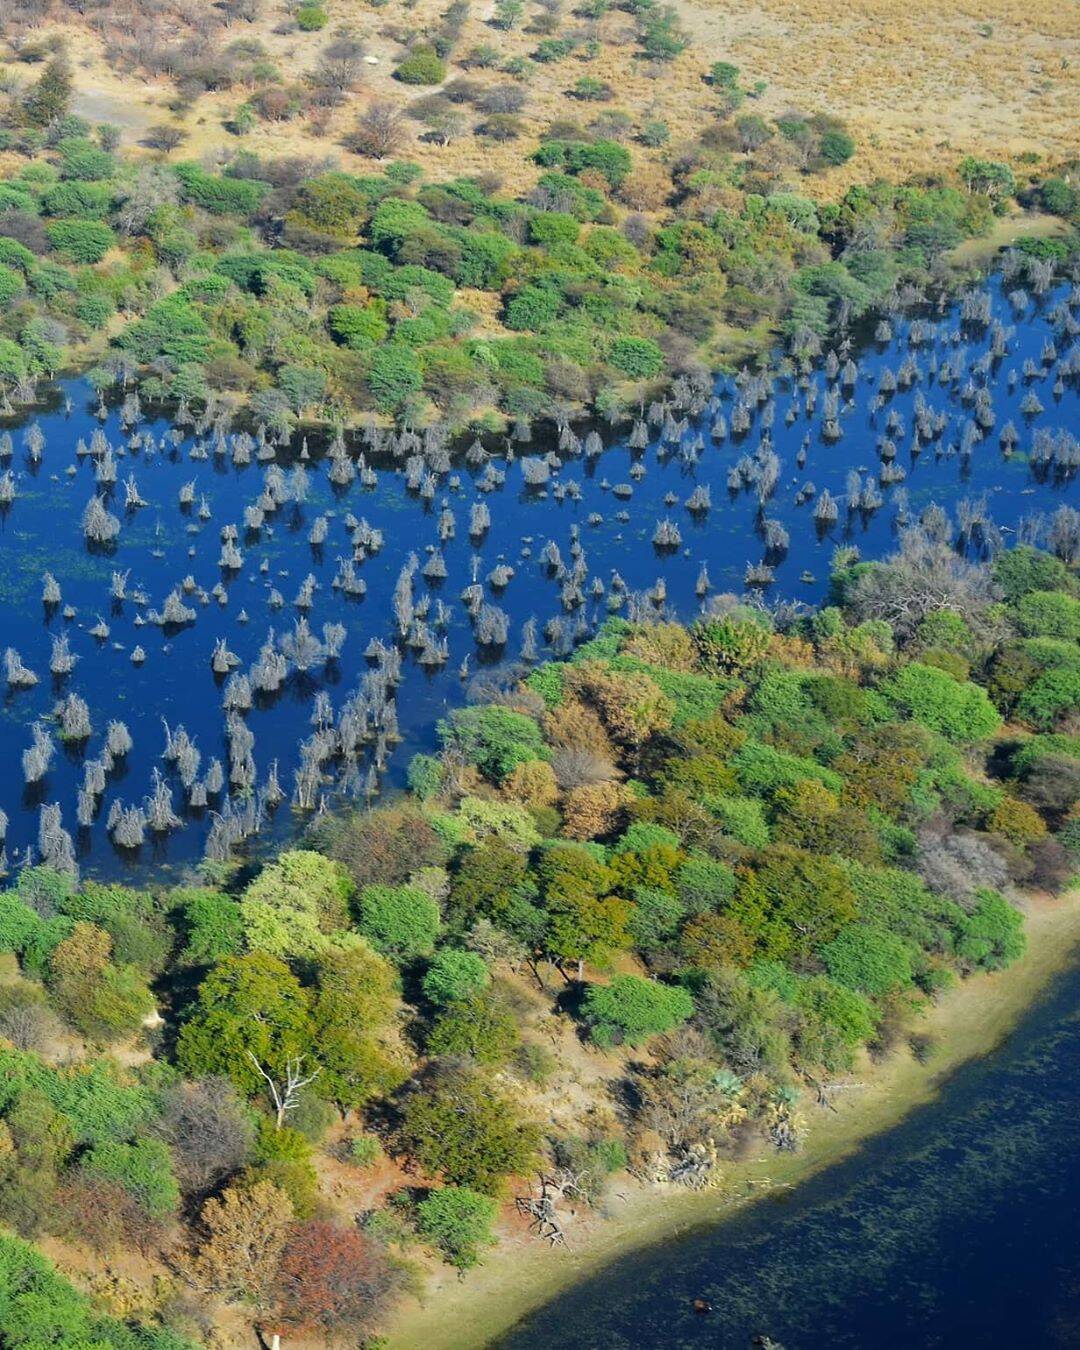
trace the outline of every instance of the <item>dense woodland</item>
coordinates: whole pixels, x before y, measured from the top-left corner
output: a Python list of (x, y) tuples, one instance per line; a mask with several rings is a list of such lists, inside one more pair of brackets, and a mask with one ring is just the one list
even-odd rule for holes
[[(1002, 968), (1023, 954), (1025, 894), (1063, 890), (1080, 858), (1080, 584), (1060, 557), (1021, 546), (979, 564), (956, 552), (948, 521), (931, 510), (886, 564), (837, 555), (831, 605), (807, 614), (716, 597), (693, 624), (614, 619), (569, 658), (493, 678), (485, 701), (454, 711), (439, 728), (441, 753), (412, 760), (409, 797), (351, 815), (323, 818), (301, 846), (260, 868), (207, 867), (189, 886), (140, 892), (27, 867), (0, 899), (0, 946), (11, 963), (0, 986), (0, 1218), (23, 1239), (53, 1235), (78, 1249), (143, 1252), (158, 1275), (152, 1287), (97, 1290), (121, 1317), (101, 1320), (21, 1239), (3, 1240), (0, 1319), (9, 1346), (42, 1345), (63, 1325), (70, 1345), (177, 1346), (199, 1341), (229, 1303), (264, 1328), (353, 1343), (374, 1333), (390, 1301), (417, 1279), (430, 1251), (463, 1270), (482, 1260), (501, 1206), (514, 1201), (539, 1233), (558, 1240), (561, 1200), (601, 1208), (609, 1176), (626, 1168), (653, 1182), (702, 1186), (746, 1147), (797, 1148), (809, 1115), (864, 1054), (932, 1053), (918, 1029), (918, 1008), (971, 973)], [(346, 1177), (381, 1176), (378, 1201), (359, 1214), (319, 1185), (329, 1168)], [(571, 1043), (580, 1090), (570, 1111), (551, 1103)]]

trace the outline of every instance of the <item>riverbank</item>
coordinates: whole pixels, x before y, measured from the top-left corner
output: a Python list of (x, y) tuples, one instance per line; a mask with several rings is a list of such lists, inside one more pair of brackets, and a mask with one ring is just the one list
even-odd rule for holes
[(621, 1180), (612, 1189), (611, 1218), (591, 1220), (586, 1230), (577, 1229), (571, 1248), (556, 1251), (514, 1230), (487, 1259), (484, 1266), (460, 1280), (444, 1268), (432, 1277), (422, 1297), (404, 1302), (384, 1330), (392, 1350), (456, 1350), (489, 1344), (529, 1313), (624, 1254), (673, 1239), (693, 1229), (716, 1225), (751, 1200), (798, 1184), (855, 1151), (863, 1141), (897, 1124), (909, 1112), (935, 1097), (946, 1080), (963, 1063), (993, 1051), (1055, 976), (1071, 962), (1080, 940), (1080, 889), (1056, 900), (1032, 902), (1027, 928), (1029, 948), (1023, 960), (1004, 972), (975, 976), (952, 990), (922, 1018), (919, 1030), (933, 1040), (934, 1049), (923, 1064), (904, 1050), (880, 1064), (864, 1063), (849, 1081), (861, 1085), (837, 1095), (835, 1113), (809, 1106), (809, 1135), (799, 1154), (761, 1153), (745, 1161), (725, 1165), (722, 1187), (704, 1194), (683, 1194)]

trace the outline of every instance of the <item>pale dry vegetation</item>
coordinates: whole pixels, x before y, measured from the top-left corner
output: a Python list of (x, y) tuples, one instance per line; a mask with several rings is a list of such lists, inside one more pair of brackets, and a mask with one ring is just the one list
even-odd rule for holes
[[(1080, 14), (1075, 6), (996, 0), (974, 5), (955, 0), (898, 7), (890, 0), (861, 0), (838, 9), (822, 0), (681, 1), (675, 7), (691, 45), (671, 62), (644, 60), (633, 14), (614, 8), (593, 19), (570, 3), (527, 4), (513, 29), (497, 28), (494, 4), (473, 4), (459, 22), (443, 88), (403, 85), (392, 73), (411, 43), (427, 41), (445, 21), (446, 0), (374, 8), (357, 0), (327, 0), (328, 25), (320, 32), (300, 32), (292, 18), (294, 7), (265, 0), (232, 0), (225, 5), (168, 0), (124, 0), (100, 6), (89, 0), (30, 0), (14, 5), (2, 31), (15, 55), (62, 33), (75, 59), (76, 110), (92, 121), (112, 121), (132, 144), (163, 125), (181, 126), (185, 135), (172, 156), (213, 159), (243, 149), (266, 155), (331, 156), (346, 170), (369, 170), (374, 161), (352, 151), (350, 134), (373, 104), (406, 112), (393, 153), (420, 163), (431, 178), (494, 173), (513, 194), (528, 190), (538, 173), (527, 157), (544, 130), (560, 120), (583, 126), (626, 118), (615, 137), (635, 142), (647, 122), (666, 122), (671, 137), (664, 147), (635, 146), (634, 205), (645, 213), (661, 209), (673, 159), (716, 118), (719, 108), (705, 73), (717, 59), (739, 65), (745, 87), (765, 86), (742, 110), (775, 117), (796, 108), (807, 116), (822, 111), (846, 121), (859, 150), (849, 164), (813, 175), (803, 187), (810, 196), (837, 197), (851, 183), (937, 171), (966, 152), (1010, 159), (1031, 152), (1056, 162), (1077, 154), (1074, 109), (1080, 97)], [(363, 46), (336, 98), (309, 97), (312, 76), (327, 64), (327, 49), (347, 38)], [(552, 36), (577, 42), (574, 53), (513, 77), (470, 58), (477, 48), (494, 48), (500, 64), (533, 57), (539, 43)], [(485, 97), (510, 85), (523, 98), (522, 106), (500, 115), (512, 138), (482, 134), (495, 107)], [(612, 94), (588, 102), (570, 93), (583, 76), (609, 88)], [(250, 99), (262, 105), (242, 137), (234, 133), (236, 112)], [(456, 81), (473, 87), (449, 104), (444, 91)]]
[(1078, 146), (1076, 109), (1080, 100), (1080, 7), (1047, 0), (917, 0), (855, 0), (840, 6), (820, 0), (680, 0), (679, 11), (696, 44), (710, 59), (726, 58), (769, 84), (762, 103), (775, 114), (792, 105), (842, 116), (860, 144), (858, 156), (831, 180), (867, 181), (877, 174), (893, 179), (940, 169), (942, 154), (949, 163), (965, 152), (1005, 158), (1032, 151), (1053, 159), (1075, 156)]

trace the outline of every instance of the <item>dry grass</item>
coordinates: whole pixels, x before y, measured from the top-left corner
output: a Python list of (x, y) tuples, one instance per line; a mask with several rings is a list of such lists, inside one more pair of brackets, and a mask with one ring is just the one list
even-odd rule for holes
[[(538, 172), (527, 160), (543, 128), (558, 117), (586, 124), (607, 107), (626, 111), (637, 129), (650, 118), (668, 121), (673, 139), (665, 150), (635, 149), (639, 210), (661, 209), (670, 161), (715, 116), (715, 99), (703, 76), (713, 60), (731, 60), (741, 67), (744, 84), (764, 79), (768, 88), (748, 109), (774, 115), (796, 106), (808, 114), (824, 110), (846, 120), (860, 148), (850, 165), (801, 180), (800, 191), (833, 198), (854, 181), (941, 172), (969, 151), (1013, 160), (1026, 151), (1059, 161), (1080, 153), (1075, 110), (1080, 104), (1080, 7), (1043, 0), (909, 0), (855, 0), (842, 8), (824, 0), (681, 0), (676, 7), (693, 41), (682, 57), (662, 67), (640, 60), (631, 15), (613, 10), (594, 25), (565, 12), (558, 35), (595, 33), (602, 39), (598, 57), (535, 66), (527, 82), (526, 136), (501, 145), (466, 134), (446, 148), (424, 139), (422, 126), (411, 121), (405, 154), (436, 180), (460, 174), (494, 173), (513, 193), (528, 189)], [(277, 32), (286, 9), (271, 4), (258, 24), (235, 24), (224, 39), (258, 39), (287, 81), (302, 82), (331, 36), (346, 30), (362, 40), (369, 58), (361, 87), (316, 130), (306, 118), (258, 126), (240, 141), (224, 125), (247, 96), (245, 89), (207, 93), (174, 114), (175, 89), (168, 80), (148, 82), (107, 66), (100, 40), (70, 25), (63, 27), (76, 62), (77, 108), (91, 119), (116, 122), (130, 145), (150, 126), (176, 118), (189, 136), (174, 157), (220, 158), (242, 145), (260, 154), (332, 156), (343, 168), (371, 172), (372, 162), (345, 151), (340, 141), (369, 101), (389, 99), (404, 105), (433, 91), (405, 88), (393, 79), (393, 68), (405, 49), (397, 38), (432, 30), (446, 0), (426, 0), (374, 10), (357, 0), (328, 0), (331, 22), (323, 33)], [(474, 6), (454, 55), (487, 42), (505, 57), (530, 55), (540, 36), (526, 31), (498, 32), (488, 23), (494, 7), (490, 0)], [(567, 92), (584, 73), (610, 83), (615, 95), (609, 104), (579, 103)], [(479, 71), (470, 76), (487, 85), (506, 76)]]
[(742, 66), (745, 78), (768, 80), (764, 106), (774, 114), (790, 106), (829, 112), (846, 119), (859, 142), (860, 152), (844, 172), (853, 179), (878, 174), (895, 178), (950, 167), (960, 155), (970, 152), (1009, 159), (1030, 150), (1055, 159), (1073, 157), (1080, 147), (1075, 111), (1080, 101), (1080, 7), (1047, 0), (964, 0), (859, 0), (840, 7), (825, 0), (728, 0), (721, 6), (711, 0), (693, 0), (678, 6), (699, 47)]

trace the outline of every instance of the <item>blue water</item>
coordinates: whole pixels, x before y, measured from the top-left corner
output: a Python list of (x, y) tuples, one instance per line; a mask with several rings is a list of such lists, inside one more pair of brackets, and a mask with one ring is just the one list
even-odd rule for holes
[[(430, 590), (449, 606), (448, 663), (441, 671), (425, 671), (407, 651), (396, 704), (402, 739), (382, 781), (396, 785), (413, 750), (431, 745), (436, 719), (470, 694), (458, 668), (517, 658), (523, 621), (562, 615), (558, 583), (538, 564), (540, 550), (552, 538), (568, 563), (576, 525), (590, 576), (582, 615), (563, 615), (567, 630), (591, 628), (609, 612), (589, 591), (593, 577), (607, 585), (615, 568), (632, 592), (666, 583), (666, 612), (690, 618), (699, 605), (694, 585), (705, 562), (713, 591), (742, 591), (746, 565), (765, 559), (756, 495), (727, 487), (730, 468), (769, 437), (781, 464), (777, 488), (764, 513), (787, 528), (791, 540), (764, 595), (815, 603), (825, 594), (831, 554), (839, 544), (855, 544), (866, 558), (880, 557), (894, 548), (899, 509), (912, 520), (932, 501), (951, 511), (962, 498), (983, 498), (998, 527), (1015, 531), (1023, 517), (1076, 499), (1075, 475), (1034, 470), (1028, 458), (1035, 433), (1079, 426), (1076, 378), (1055, 395), (1056, 365), (1042, 360), (1045, 342), (1056, 341), (1058, 365), (1068, 353), (1064, 286), (1016, 312), (995, 280), (992, 312), (1009, 331), (1007, 355), (973, 378), (989, 390), (997, 423), (967, 457), (958, 450), (973, 405), (962, 397), (967, 373), (945, 384), (931, 375), (931, 363), (960, 362), (969, 373), (987, 350), (987, 328), (962, 325), (958, 311), (929, 315), (928, 340), (912, 346), (908, 320), (894, 320), (895, 338), (861, 346), (857, 385), (844, 392), (841, 440), (821, 436), (827, 378), (817, 364), (817, 406), (810, 416), (790, 378), (776, 377), (771, 400), (756, 407), (749, 431), (712, 440), (713, 411), (692, 419), (679, 444), (661, 443), (657, 425), (644, 452), (629, 450), (624, 432), (595, 459), (568, 456), (547, 489), (526, 489), (520, 463), (505, 463), (505, 442), (489, 445), (506, 485), (484, 496), (475, 487), (484, 471), (457, 457), (430, 502), (408, 489), (399, 465), (380, 463), (376, 486), (336, 488), (328, 480), (324, 446), (310, 445), (308, 501), (282, 506), (258, 535), (245, 536), (242, 513), (261, 493), (266, 464), (235, 467), (226, 453), (192, 460), (193, 436), (172, 446), (164, 422), (142, 422), (153, 443), (131, 452), (116, 407), (100, 422), (90, 388), (70, 381), (33, 418), (47, 439), (40, 465), (32, 465), (23, 446), (28, 422), (12, 424), (17, 499), (0, 513), (0, 647), (13, 646), (41, 680), (34, 689), (7, 693), (0, 707), (0, 807), (10, 816), (6, 851), (13, 866), (36, 844), (41, 804), (58, 803), (85, 872), (138, 876), (148, 868), (181, 867), (201, 857), (212, 812), (186, 810), (180, 784), (162, 757), (163, 721), (184, 727), (201, 751), (203, 772), (213, 755), (226, 761), (220, 685), (209, 667), (212, 648), (222, 636), (247, 669), (272, 629), (280, 636), (298, 615), (292, 603), (307, 573), (317, 580), (310, 627), (340, 621), (349, 635), (339, 660), (290, 677), (280, 693), (247, 713), (260, 783), (275, 759), (287, 795), (318, 690), (326, 691), (336, 711), (369, 668), (363, 652), (371, 638), (395, 639), (389, 598), (407, 555), (438, 545), (438, 516), (445, 499), (456, 517), (456, 536), (443, 547), (449, 578), (429, 585), (417, 576), (415, 596)], [(155, 767), (170, 779), (183, 828), (151, 838), (136, 853), (114, 849), (104, 825), (113, 798), (136, 804), (148, 793)], [(60, 746), (45, 780), (24, 790), (19, 763), (36, 719), (50, 719), (57, 700), (71, 690), (89, 703), (94, 733), (85, 744)], [(512, 564), (516, 575), (493, 600), (510, 616), (510, 639), (500, 652), (478, 652), (460, 596), (475, 558), (481, 582), (498, 560)], [(79, 523), (95, 487), (93, 457), (75, 452), (100, 426), (117, 453), (118, 483), (107, 498), (123, 529), (108, 551), (89, 549)], [(135, 746), (110, 774), (93, 825), (77, 830), (74, 805), (86, 757), (96, 757), (108, 718), (125, 720)], [(848, 470), (877, 471), (877, 446), (895, 409), (904, 425), (894, 436), (907, 481), (883, 488), (881, 510), (848, 512), (844, 497)], [(331, 587), (340, 559), (352, 553), (345, 517), (350, 513), (384, 532), (384, 547), (355, 568), (368, 586), (365, 597), (350, 599)], [(176, 633), (139, 621), (189, 575), (206, 593), (222, 581), (228, 603), (192, 601), (198, 619)], [(808, 480), (839, 499), (840, 520), (823, 531), (795, 495)], [(916, 399), (948, 419), (940, 437), (914, 458), (910, 452)], [(874, 411), (871, 405), (884, 367), (896, 372), (910, 356), (920, 376)], [(52, 637), (65, 631), (78, 661), (72, 674), (57, 681), (48, 675)], [(227, 575), (219, 569), (220, 529), (238, 525), (244, 567)], [(108, 586), (113, 570), (129, 571), (128, 592), (143, 589), (148, 603), (111, 604)], [(265, 838), (278, 839), (304, 823), (287, 801), (267, 823)], [(682, 545), (668, 553), (652, 547), (653, 530), (661, 518), (678, 522)], [(482, 499), (491, 511), (492, 525), (480, 541), (468, 538), (469, 506)], [(191, 480), (212, 511), (207, 521), (179, 505), (180, 488)], [(700, 483), (711, 489), (712, 510), (696, 517), (683, 504)], [(132, 471), (147, 507), (125, 514), (123, 482)], [(42, 576), (49, 569), (61, 585), (62, 608), (42, 605)], [(726, 376), (715, 385), (728, 424), (738, 390)], [(1012, 456), (1002, 454), (997, 433), (1012, 419), (1020, 440)], [(320, 548), (307, 543), (312, 521), (327, 514), (328, 538)], [(1031, 417), (1020, 411), (1027, 390), (1034, 388), (1045, 410)], [(288, 473), (300, 453), (299, 438), (277, 458)], [(557, 499), (553, 484), (576, 485), (581, 497)], [(516, 445), (517, 456), (545, 453), (549, 444)], [(89, 635), (99, 616), (111, 629), (105, 641)], [(633, 497), (617, 501), (610, 488), (631, 483)], [(274, 587), (287, 603), (275, 612), (267, 602)], [(1026, 359), (1038, 364), (1037, 379), (1020, 375)], [(137, 643), (147, 652), (141, 667), (129, 659)], [(786, 418), (797, 394), (798, 416)]]
[[(1080, 1131), (1077, 1093), (1080, 1071), (1080, 971), (1074, 970), (1057, 982), (998, 1051), (957, 1071), (934, 1101), (845, 1161), (776, 1199), (762, 1200), (735, 1220), (618, 1262), (523, 1322), (498, 1344), (504, 1350), (550, 1346), (620, 1350), (698, 1347), (741, 1350), (762, 1334), (790, 1350), (929, 1350), (935, 1347), (1068, 1347), (1080, 1344), (1080, 1174), (1074, 1164)], [(695, 1313), (692, 1303), (700, 1297), (713, 1305), (707, 1316)]]

